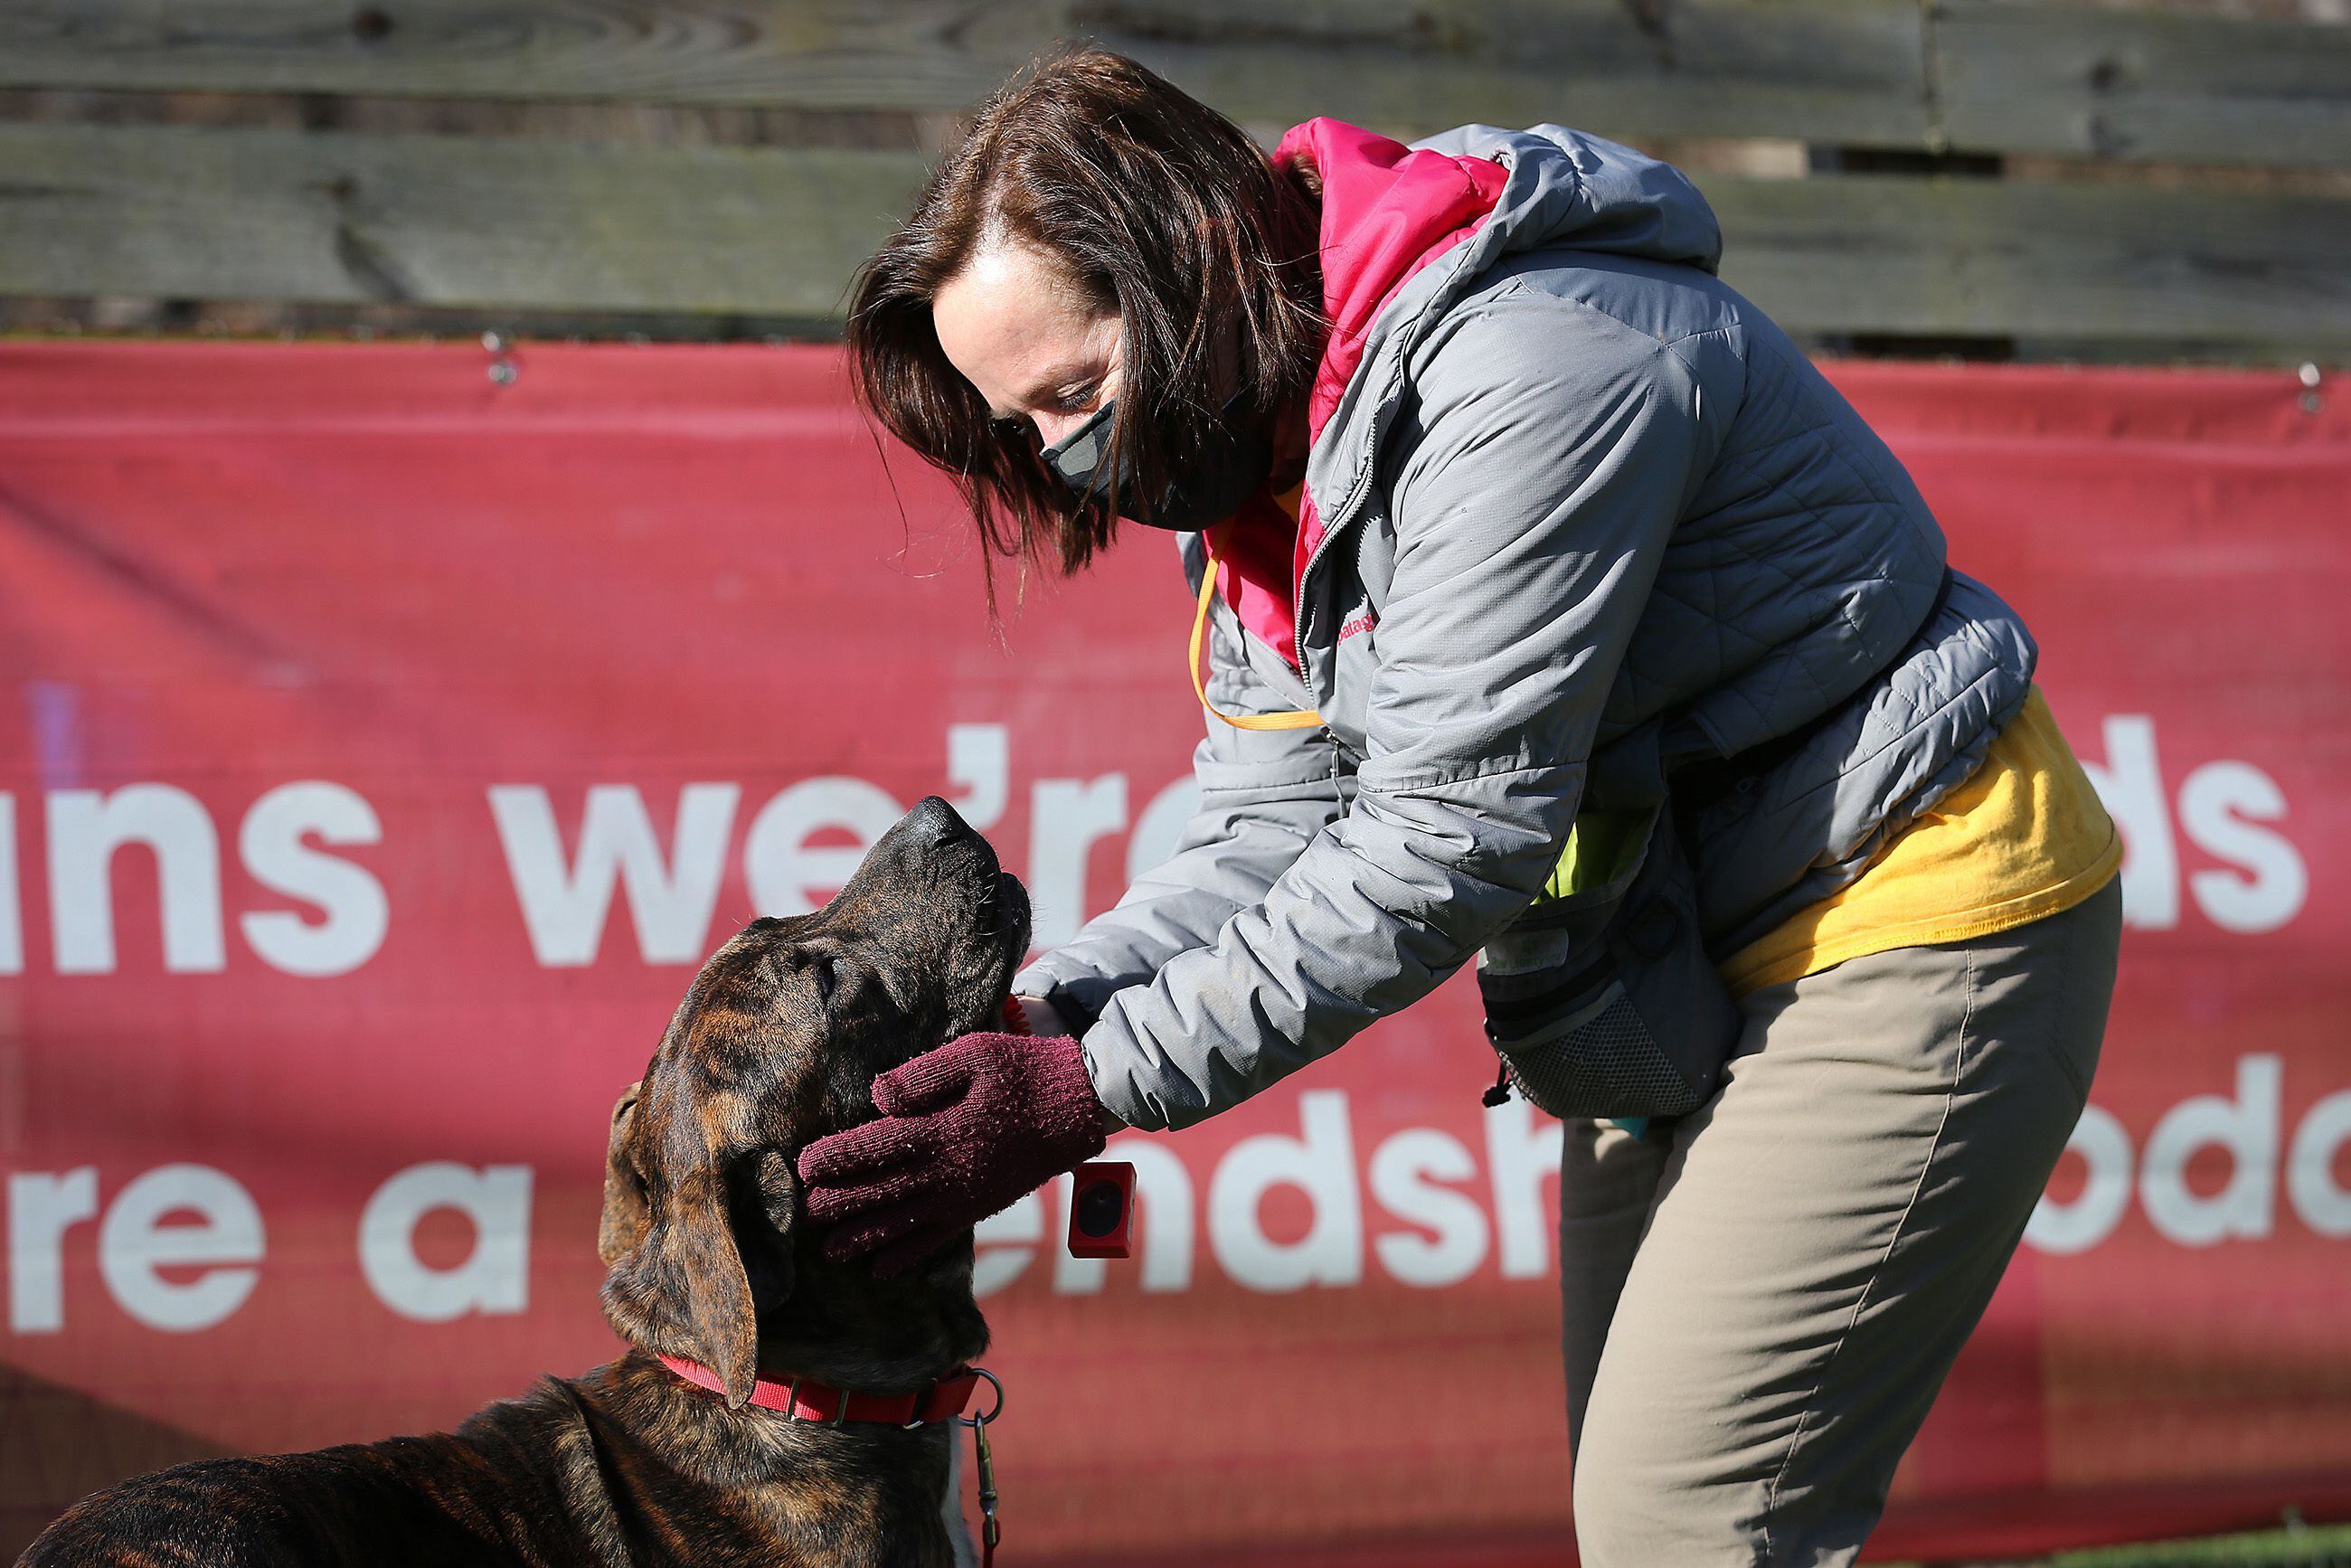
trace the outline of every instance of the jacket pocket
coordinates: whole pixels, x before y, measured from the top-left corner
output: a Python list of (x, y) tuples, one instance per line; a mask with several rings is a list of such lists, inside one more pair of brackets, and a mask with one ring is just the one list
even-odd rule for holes
[(1609, 865), (1563, 869), (1546, 896), (1486, 946), (1477, 968), (1489, 1036), (1512, 1084), (1532, 1103), (1558, 1117), (1671, 1116), (1692, 1111), (1712, 1092), (1740, 1030), (1740, 1016), (1700, 943), (1691, 870), (1674, 832), (1672, 815), (1659, 803), (1608, 836)]

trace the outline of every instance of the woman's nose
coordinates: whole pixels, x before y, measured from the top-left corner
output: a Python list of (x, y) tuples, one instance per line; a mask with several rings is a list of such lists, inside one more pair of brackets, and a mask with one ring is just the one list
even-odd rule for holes
[(1083, 413), (1066, 413), (1040, 411), (1031, 416), (1038, 430), (1042, 444), (1050, 446), (1079, 427), (1090, 415)]

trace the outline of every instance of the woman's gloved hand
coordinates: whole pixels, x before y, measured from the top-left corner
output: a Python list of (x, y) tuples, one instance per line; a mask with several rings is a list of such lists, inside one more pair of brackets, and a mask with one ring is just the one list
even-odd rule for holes
[(872, 1251), (876, 1275), (896, 1274), (977, 1222), (1103, 1150), (1103, 1115), (1074, 1037), (984, 1032), (960, 1036), (876, 1077), (872, 1096), (883, 1117), (817, 1140), (801, 1149), (797, 1162), (809, 1219), (830, 1231), (821, 1243), (825, 1255), (841, 1261)]

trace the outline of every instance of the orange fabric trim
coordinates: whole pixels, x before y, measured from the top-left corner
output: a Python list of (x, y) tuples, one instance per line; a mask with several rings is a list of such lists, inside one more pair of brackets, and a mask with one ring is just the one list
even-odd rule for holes
[(1222, 562), (1207, 547), (1205, 535), (1202, 539), (1206, 563), (1189, 641), (1188, 666), (1196, 696), (1207, 712), (1232, 727), (1253, 731), (1290, 730), (1322, 727), (1322, 718), (1317, 710), (1290, 710), (1261, 715), (1228, 715), (1215, 706), (1207, 695), (1200, 663), (1207, 622), (1217, 590)]

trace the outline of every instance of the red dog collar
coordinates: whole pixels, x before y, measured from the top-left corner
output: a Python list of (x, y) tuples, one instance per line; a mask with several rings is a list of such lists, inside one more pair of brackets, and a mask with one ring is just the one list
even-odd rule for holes
[[(841, 1390), (809, 1378), (756, 1378), (748, 1404), (786, 1415), (789, 1419), (816, 1421), (837, 1426), (853, 1422), (907, 1426), (931, 1424), (962, 1415), (979, 1380), (995, 1381), (983, 1372), (963, 1367), (918, 1393), (901, 1396), (865, 1395)], [(708, 1367), (684, 1358), (659, 1353), (659, 1358), (673, 1373), (707, 1391), (726, 1395), (725, 1382)], [(1008, 997), (1001, 1014), (1008, 1030), (1024, 1035), (1030, 1033), (1018, 998)]]
[[(987, 1374), (964, 1367), (914, 1395), (881, 1396), (844, 1391), (805, 1377), (778, 1381), (764, 1377), (755, 1380), (749, 1404), (785, 1415), (789, 1418), (838, 1426), (852, 1423), (874, 1423), (905, 1427), (932, 1424), (962, 1415), (976, 1386)], [(714, 1371), (695, 1362), (663, 1354), (658, 1358), (674, 1374), (705, 1390), (725, 1395), (725, 1383)]]

